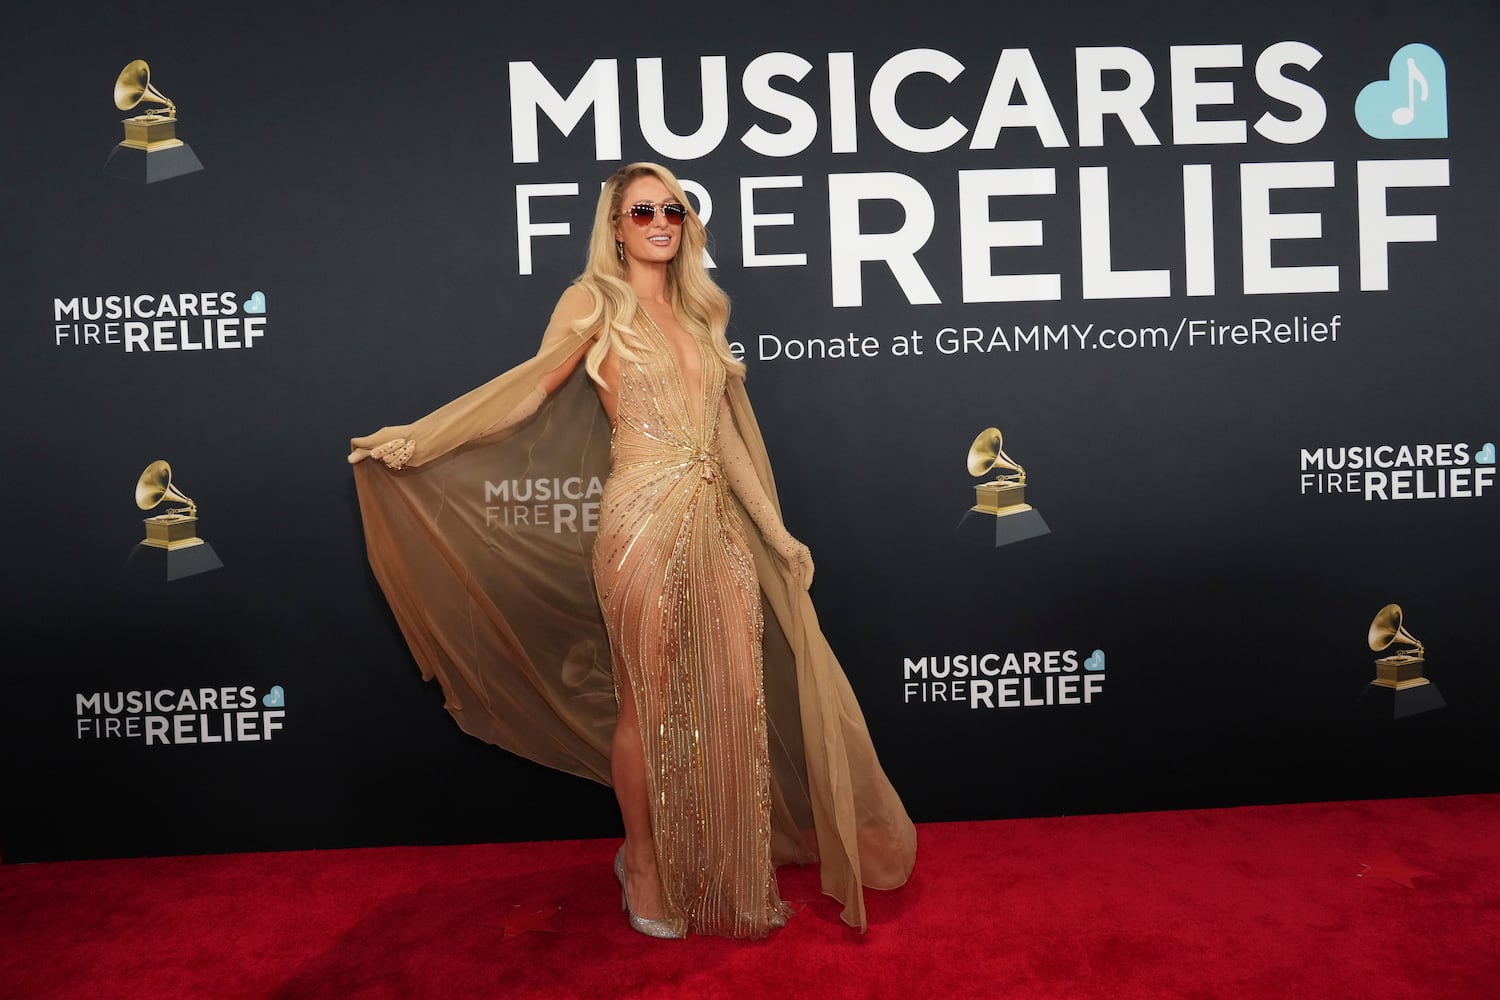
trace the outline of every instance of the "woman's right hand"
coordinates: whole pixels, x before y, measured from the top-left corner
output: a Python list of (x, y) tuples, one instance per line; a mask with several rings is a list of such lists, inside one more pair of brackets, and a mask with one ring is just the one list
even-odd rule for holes
[(390, 469), (397, 470), (403, 467), (410, 458), (415, 448), (415, 442), (407, 437), (408, 427), (385, 427), (370, 435), (351, 439), (351, 450), (346, 460), (351, 464), (355, 464), (367, 458), (373, 458), (381, 461)]

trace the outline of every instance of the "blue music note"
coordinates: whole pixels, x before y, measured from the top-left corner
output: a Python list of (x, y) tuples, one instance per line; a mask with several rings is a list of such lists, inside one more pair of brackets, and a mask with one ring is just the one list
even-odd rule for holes
[(1361, 89), (1354, 103), (1355, 118), (1360, 128), (1372, 138), (1392, 140), (1438, 139), (1448, 137), (1447, 85), (1446, 70), (1442, 55), (1424, 43), (1409, 43), (1399, 48), (1390, 59), (1387, 78), (1374, 80)]
[(1395, 108), (1392, 112), (1392, 121), (1398, 126), (1409, 126), (1415, 118), (1415, 87), (1417, 83), (1421, 84), (1422, 95), (1421, 100), (1425, 103), (1429, 98), (1429, 85), (1427, 79), (1418, 68), (1415, 60), (1407, 57), (1406, 61), (1408, 81), (1408, 102), (1406, 106)]

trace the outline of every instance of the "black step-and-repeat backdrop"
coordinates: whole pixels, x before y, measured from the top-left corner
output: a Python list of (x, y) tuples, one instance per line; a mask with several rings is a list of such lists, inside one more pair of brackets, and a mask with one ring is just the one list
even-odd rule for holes
[[(10, 650), (1, 686), (5, 860), (609, 835), (618, 825), (609, 790), (519, 760), (460, 733), (412, 662), (367, 568), (345, 447), (349, 436), (414, 418), (531, 354), (556, 296), (580, 268), (597, 184), (623, 160), (668, 163), (709, 221), (711, 266), (735, 304), (730, 338), (744, 354), (789, 525), (815, 552), (820, 618), (860, 697), (887, 769), (919, 821), (1490, 791), (1500, 788), (1500, 671), (1495, 664), (1497, 371), (1500, 18), (1490, 0), (1230, 6), (1164, 4), (720, 6), (373, 4), (292, 8), (24, 4), (1, 15), (9, 39), (3, 364)], [(490, 524), (558, 533), (590, 530), (597, 485), (495, 469), (483, 501)]]

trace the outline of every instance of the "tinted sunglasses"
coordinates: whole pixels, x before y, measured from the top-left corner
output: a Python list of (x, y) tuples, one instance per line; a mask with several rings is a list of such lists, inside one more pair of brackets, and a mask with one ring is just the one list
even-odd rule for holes
[(659, 208), (668, 223), (673, 226), (681, 226), (685, 220), (688, 211), (684, 205), (677, 203), (666, 203), (659, 206), (645, 202), (632, 205), (622, 211), (621, 215), (631, 218), (636, 225), (644, 227), (652, 223)]

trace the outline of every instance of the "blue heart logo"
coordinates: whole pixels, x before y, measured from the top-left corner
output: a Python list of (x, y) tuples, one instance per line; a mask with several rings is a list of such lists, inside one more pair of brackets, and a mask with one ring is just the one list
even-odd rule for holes
[(1092, 654), (1084, 662), (1084, 670), (1092, 672), (1099, 672), (1105, 670), (1105, 655), (1101, 649), (1095, 649)]
[(275, 685), (262, 697), (262, 704), (268, 708), (280, 708), (285, 706), (285, 696), (283, 688), (279, 685)]
[(266, 298), (262, 291), (257, 290), (250, 295), (246, 300), (244, 304), (244, 312), (248, 314), (262, 314), (266, 313)]
[(1360, 127), (1369, 135), (1379, 139), (1448, 138), (1445, 62), (1436, 51), (1425, 44), (1413, 43), (1401, 47), (1390, 60), (1390, 78), (1369, 83), (1360, 91), (1355, 103), (1355, 117)]
[(1487, 442), (1475, 455), (1475, 461), (1480, 464), (1486, 464), (1491, 465), (1495, 464), (1496, 458), (1496, 450), (1494, 442)]

